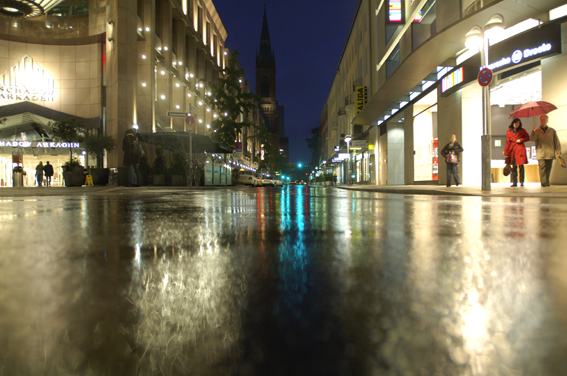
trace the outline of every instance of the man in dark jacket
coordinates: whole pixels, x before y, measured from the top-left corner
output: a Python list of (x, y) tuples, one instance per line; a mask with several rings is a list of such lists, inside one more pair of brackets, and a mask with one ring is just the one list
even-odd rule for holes
[(51, 186), (52, 178), (54, 174), (53, 166), (47, 161), (45, 166), (44, 167), (44, 172), (46, 180), (46, 186)]

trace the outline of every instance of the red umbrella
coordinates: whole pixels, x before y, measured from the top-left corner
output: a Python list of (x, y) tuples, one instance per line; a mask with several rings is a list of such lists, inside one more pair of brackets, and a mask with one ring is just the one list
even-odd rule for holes
[(526, 103), (515, 109), (508, 116), (514, 118), (519, 118), (532, 117), (548, 113), (558, 108), (556, 106), (550, 103), (542, 101), (534, 101)]

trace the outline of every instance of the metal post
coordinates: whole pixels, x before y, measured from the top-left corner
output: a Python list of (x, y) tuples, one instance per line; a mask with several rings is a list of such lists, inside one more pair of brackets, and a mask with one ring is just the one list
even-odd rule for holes
[[(483, 134), (481, 138), (482, 148), (482, 191), (491, 191), (491, 119), (490, 96), (490, 91), (489, 86), (484, 86), (482, 89), (482, 98)], [(483, 67), (487, 67), (489, 63), (488, 54), (489, 43), (487, 38), (483, 35), (483, 45), (481, 49), (481, 62)]]

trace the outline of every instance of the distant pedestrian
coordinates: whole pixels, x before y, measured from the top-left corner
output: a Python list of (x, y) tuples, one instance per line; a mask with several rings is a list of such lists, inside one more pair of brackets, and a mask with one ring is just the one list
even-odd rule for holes
[(550, 175), (553, 161), (556, 157), (561, 155), (561, 145), (555, 130), (548, 126), (548, 115), (542, 115), (539, 117), (540, 123), (540, 127), (536, 129), (535, 124), (530, 137), (531, 141), (534, 141), (536, 145), (536, 158), (538, 159), (541, 187), (550, 187)]
[(337, 185), (338, 177), (336, 173), (334, 173), (333, 177), (333, 181), (335, 186)]
[(47, 161), (45, 166), (44, 167), (44, 173), (46, 180), (46, 186), (51, 186), (52, 180), (52, 178), (54, 174), (53, 166)]
[(519, 180), (520, 186), (524, 186), (525, 173), (523, 165), (528, 163), (525, 145), (530, 139), (528, 132), (522, 128), (521, 120), (516, 118), (511, 123), (507, 132), (505, 149), (503, 152), (504, 155), (510, 158), (509, 163), (511, 166), (511, 180), (512, 184), (511, 187), (517, 187), (518, 183), (518, 168), (519, 170)]
[(44, 171), (44, 167), (41, 161), (40, 161), (38, 165), (36, 167), (36, 178), (38, 187), (41, 187), (43, 182)]
[(452, 175), (454, 178), (456, 186), (462, 183), (459, 175), (458, 168), (460, 161), (460, 153), (464, 151), (462, 147), (456, 140), (456, 135), (452, 134), (450, 137), (450, 142), (441, 150), (441, 154), (445, 159), (447, 167), (447, 187), (450, 187), (452, 183)]

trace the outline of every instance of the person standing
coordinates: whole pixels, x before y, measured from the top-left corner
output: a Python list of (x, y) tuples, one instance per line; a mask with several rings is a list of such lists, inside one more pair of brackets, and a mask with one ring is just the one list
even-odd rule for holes
[(42, 162), (40, 161), (38, 165), (36, 167), (36, 178), (38, 186), (39, 187), (43, 186), (42, 185), (44, 172), (44, 167)]
[(52, 178), (54, 174), (53, 166), (47, 161), (45, 166), (44, 167), (44, 173), (46, 180), (46, 186), (51, 186)]
[(520, 186), (524, 186), (525, 173), (524, 166), (528, 161), (526, 152), (525, 143), (530, 140), (530, 136), (526, 130), (522, 128), (522, 124), (520, 119), (515, 118), (510, 125), (507, 132), (505, 149), (503, 152), (504, 155), (510, 158), (511, 172), (511, 180), (512, 184), (511, 187), (517, 187), (518, 183), (518, 168), (519, 170), (519, 180)]
[(456, 186), (462, 183), (459, 175), (458, 168), (460, 161), (460, 153), (464, 151), (462, 147), (456, 140), (456, 135), (452, 134), (450, 137), (450, 142), (441, 150), (441, 154), (445, 159), (447, 167), (447, 187), (450, 187), (452, 184), (452, 176), (454, 177)]
[(550, 177), (553, 161), (556, 157), (561, 155), (561, 145), (555, 130), (548, 126), (548, 115), (542, 115), (539, 117), (540, 123), (540, 127), (536, 129), (535, 124), (529, 139), (535, 142), (536, 146), (536, 158), (538, 159), (541, 187), (550, 187)]
[(333, 182), (336, 187), (337, 185), (337, 183), (338, 177), (336, 173), (334, 173), (333, 178)]

